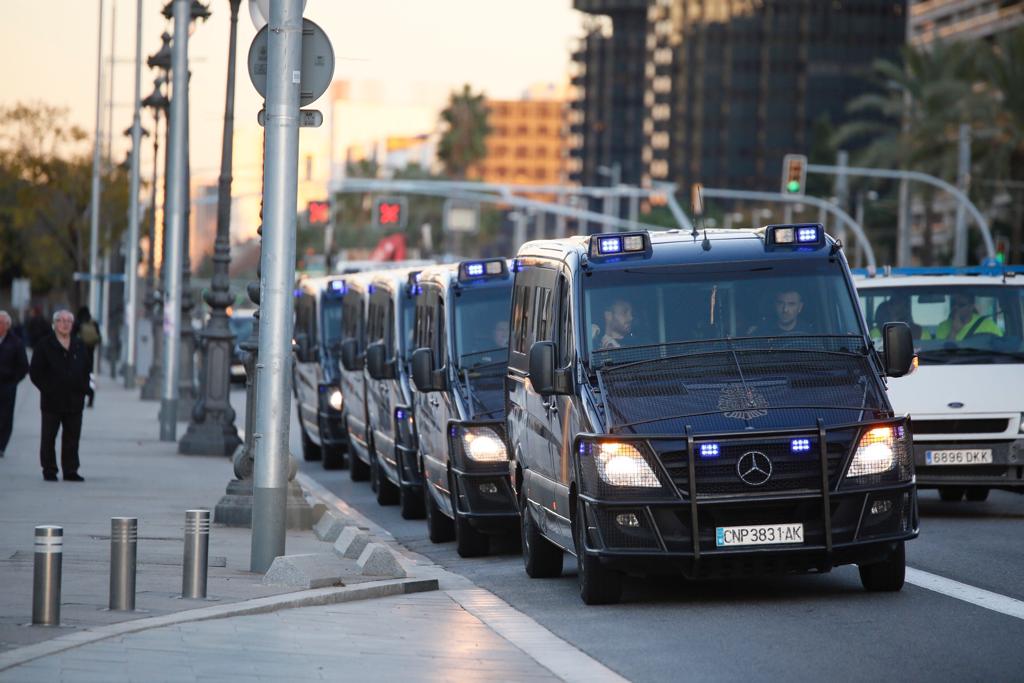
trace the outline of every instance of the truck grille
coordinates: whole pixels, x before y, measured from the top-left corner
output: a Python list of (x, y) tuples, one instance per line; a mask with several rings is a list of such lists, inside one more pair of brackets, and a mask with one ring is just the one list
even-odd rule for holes
[(1009, 428), (1009, 420), (1004, 418), (984, 418), (982, 419), (938, 419), (912, 420), (912, 430), (915, 435), (953, 434), (974, 433), (1003, 433)]

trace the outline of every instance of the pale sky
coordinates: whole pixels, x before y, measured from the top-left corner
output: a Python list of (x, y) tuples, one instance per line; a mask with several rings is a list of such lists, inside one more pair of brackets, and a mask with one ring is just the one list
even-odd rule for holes
[[(571, 9), (571, 0), (308, 0), (305, 16), (321, 25), (332, 40), (336, 58), (335, 79), (386, 82), (388, 94), (411, 102), (423, 94), (468, 84), (494, 98), (517, 98), (533, 82), (562, 82), (568, 69), (570, 41), (581, 32), (579, 14)], [(0, 37), (0, 105), (37, 101), (69, 107), (72, 120), (91, 134), (95, 124), (96, 59), (99, 0), (0, 0), (5, 11)], [(229, 1), (210, 0), (211, 18), (197, 27), (189, 43), (191, 70), (191, 149), (193, 176), (215, 176), (219, 165), (227, 54)], [(111, 10), (116, 11), (116, 63), (114, 83), (114, 159), (123, 159), (129, 142), (120, 132), (131, 125), (136, 0), (105, 0), (104, 57), (109, 60)], [(247, 76), (246, 56), (255, 31), (243, 0), (239, 20), (238, 70), (236, 80), (236, 126), (254, 125), (260, 102)], [(143, 0), (143, 59), (160, 48), (160, 33), (171, 28), (159, 12), (167, 0)], [(151, 92), (154, 73), (143, 65), (142, 97)], [(146, 140), (143, 168), (148, 175), (150, 142)], [(143, 114), (143, 126), (152, 125), (148, 114)], [(325, 104), (325, 97), (310, 107)]]

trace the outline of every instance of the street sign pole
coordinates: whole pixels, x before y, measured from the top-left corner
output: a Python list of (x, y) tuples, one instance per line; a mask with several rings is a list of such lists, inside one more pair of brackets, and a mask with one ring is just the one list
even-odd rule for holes
[(135, 75), (135, 93), (133, 104), (131, 174), (129, 200), (129, 232), (125, 263), (126, 286), (125, 295), (126, 347), (126, 361), (124, 369), (124, 385), (126, 389), (135, 387), (137, 298), (137, 266), (138, 262), (137, 255), (139, 239), (139, 197), (140, 175), (141, 131), (140, 115), (141, 95), (142, 30), (142, 0), (137, 0)]
[(251, 571), (265, 573), (275, 558), (285, 553), (286, 503), (288, 482), (291, 348), (293, 304), (291, 292), (294, 281), (300, 95), (303, 37), (302, 0), (271, 0), (267, 40), (264, 209), (259, 332), (260, 343), (256, 382), (257, 389), (251, 555)]
[(99, 1), (99, 32), (97, 54), (96, 108), (90, 207), (90, 236), (89, 259), (91, 278), (89, 282), (88, 295), (89, 305), (94, 316), (98, 313), (100, 304), (99, 295), (100, 291), (99, 274), (99, 228), (101, 195), (100, 184), (101, 145), (102, 88), (103, 9), (104, 0)]
[(184, 93), (187, 86), (188, 72), (187, 42), (190, 19), (190, 0), (173, 0), (174, 36), (172, 54), (172, 93), (169, 123), (169, 172), (166, 179), (169, 203), (167, 221), (168, 233), (165, 237), (165, 262), (164, 269), (165, 285), (163, 315), (164, 351), (164, 371), (160, 415), (160, 441), (176, 441), (178, 386), (181, 317), (183, 242), (185, 223), (186, 177), (185, 130), (188, 103)]

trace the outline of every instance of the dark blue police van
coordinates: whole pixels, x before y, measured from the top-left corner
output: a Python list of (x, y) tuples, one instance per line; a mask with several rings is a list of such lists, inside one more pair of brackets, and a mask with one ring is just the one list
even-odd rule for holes
[(491, 259), (430, 268), (420, 273), (415, 284), (416, 306), (412, 374), (416, 390), (415, 409), (429, 538), (436, 543), (454, 539), (460, 557), (480, 556), (488, 552), (492, 535), (516, 532), (518, 516), (508, 477), (508, 459), (504, 436), (504, 379), (508, 358), (509, 314), (512, 279), (506, 259)]
[(512, 480), (519, 502), (524, 563), (530, 577), (559, 575), (564, 551), (576, 556), (581, 597), (586, 604), (618, 602), (626, 573), (671, 572), (694, 578), (823, 571), (839, 565), (857, 564), (866, 590), (900, 590), (904, 579), (904, 542), (917, 536), (918, 522), (910, 427), (907, 417), (895, 416), (886, 395), (885, 378), (907, 374), (914, 356), (910, 331), (902, 322), (884, 326), (884, 351), (872, 347), (842, 249), (818, 224), (770, 226), (756, 230), (606, 234), (524, 244), (516, 260), (506, 392), (506, 420)]

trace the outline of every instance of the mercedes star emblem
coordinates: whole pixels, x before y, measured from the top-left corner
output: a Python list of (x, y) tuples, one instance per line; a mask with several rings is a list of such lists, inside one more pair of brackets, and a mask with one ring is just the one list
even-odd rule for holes
[(745, 483), (752, 486), (759, 486), (765, 484), (770, 478), (772, 474), (772, 463), (768, 456), (762, 452), (758, 451), (748, 451), (741, 456), (737, 463), (737, 473), (740, 479)]

